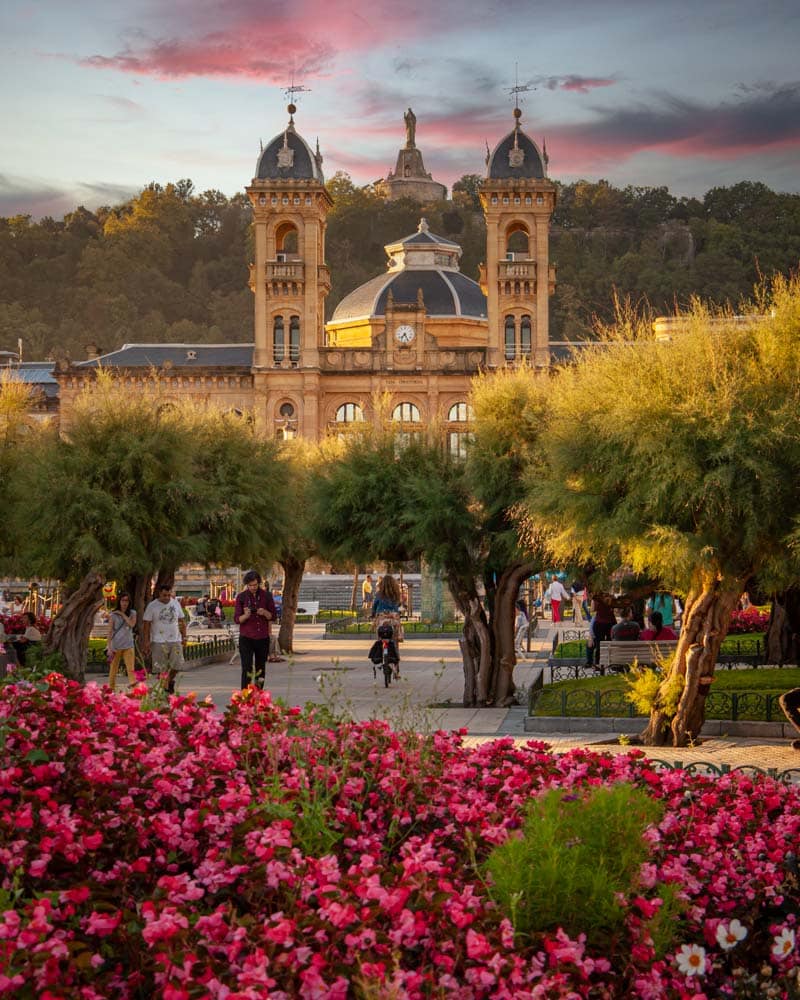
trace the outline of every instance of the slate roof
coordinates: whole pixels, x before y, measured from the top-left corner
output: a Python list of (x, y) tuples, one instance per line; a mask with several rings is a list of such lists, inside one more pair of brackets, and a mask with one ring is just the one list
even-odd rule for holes
[(55, 362), (36, 361), (34, 362), (23, 362), (19, 364), (11, 364), (9, 368), (18, 380), (27, 384), (40, 388), (47, 398), (55, 398), (58, 394), (58, 384), (53, 374)]
[[(282, 179), (315, 180), (324, 185), (324, 177), (315, 157), (307, 143), (294, 130), (292, 126), (272, 139), (260, 155), (256, 169), (256, 179)], [(284, 136), (286, 136), (287, 145), (294, 153), (292, 166), (280, 167), (278, 163), (278, 151), (284, 146)]]
[(385, 315), (389, 290), (397, 303), (416, 303), (418, 290), (421, 289), (428, 316), (463, 316), (472, 318), (485, 319), (487, 314), (486, 299), (478, 284), (459, 272), (428, 268), (422, 269), (407, 268), (399, 271), (381, 275), (360, 286), (343, 299), (335, 309), (331, 322), (376, 317)]
[[(428, 231), (418, 231), (413, 234), (397, 242), (403, 245), (423, 245), (427, 244), (432, 245), (437, 245), (450, 246), (460, 250), (460, 245), (443, 237), (433, 234)], [(394, 243), (389, 245), (395, 246)]]
[[(524, 178), (531, 179), (545, 179), (545, 173), (541, 155), (535, 143), (521, 130), (514, 129), (505, 138), (500, 141), (491, 155), (487, 169), (487, 178), (494, 179)], [(509, 160), (509, 154), (514, 145), (516, 132), (518, 148), (524, 152), (523, 163), (518, 167), (511, 167)]]
[(75, 367), (79, 368), (114, 367), (123, 368), (152, 367), (161, 368), (168, 360), (174, 368), (203, 368), (208, 367), (241, 368), (249, 369), (252, 365), (254, 344), (231, 344), (221, 345), (199, 344), (124, 344), (121, 348), (97, 358), (77, 363)]

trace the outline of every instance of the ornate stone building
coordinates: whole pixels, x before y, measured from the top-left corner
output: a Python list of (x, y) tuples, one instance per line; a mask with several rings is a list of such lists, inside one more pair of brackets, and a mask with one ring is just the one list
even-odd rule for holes
[[(71, 399), (99, 365), (115, 370), (120, 378), (134, 385), (156, 368), (174, 396), (188, 394), (223, 407), (252, 413), (257, 424), (269, 434), (318, 438), (354, 422), (373, 419), (378, 397), (390, 399), (390, 414), (404, 433), (439, 422), (452, 452), (462, 452), (469, 424), (468, 398), (471, 380), (479, 371), (524, 362), (541, 369), (548, 366), (548, 301), (556, 276), (548, 256), (548, 223), (555, 204), (556, 188), (546, 177), (546, 156), (522, 130), (517, 108), (513, 129), (490, 153), (480, 195), (487, 223), (487, 252), (478, 283), (459, 271), (459, 245), (431, 232), (423, 218), (415, 232), (387, 245), (387, 272), (355, 289), (340, 302), (326, 325), (325, 302), (331, 286), (325, 247), (327, 216), (333, 204), (324, 183), (320, 150), (312, 150), (295, 129), (292, 104), (287, 126), (261, 151), (247, 194), (253, 208), (255, 257), (250, 267), (250, 286), (254, 294), (254, 326), (247, 343), (223, 345), (127, 345), (101, 357), (58, 367), (63, 425), (68, 425)], [(414, 153), (414, 123), (407, 117), (406, 153)]]

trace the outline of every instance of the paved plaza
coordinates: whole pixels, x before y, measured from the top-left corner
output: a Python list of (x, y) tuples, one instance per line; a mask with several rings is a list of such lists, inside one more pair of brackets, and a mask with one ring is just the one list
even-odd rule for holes
[[(298, 625), (294, 634), (297, 654), (279, 663), (268, 663), (267, 686), (274, 696), (293, 706), (320, 702), (353, 719), (385, 718), (394, 726), (424, 731), (466, 729), (469, 744), (500, 737), (510, 737), (521, 742), (544, 739), (556, 752), (586, 745), (606, 753), (625, 753), (630, 749), (616, 742), (613, 734), (549, 734), (541, 737), (524, 732), (525, 707), (517, 705), (509, 709), (462, 707), (463, 671), (456, 635), (444, 639), (408, 639), (401, 645), (401, 680), (386, 690), (381, 675), (375, 680), (367, 655), (372, 639), (367, 635), (345, 639), (323, 639), (324, 625)], [(800, 752), (793, 750), (788, 740), (706, 738), (693, 748), (641, 748), (648, 756), (673, 763), (713, 762), (716, 766), (774, 768), (782, 771), (800, 767)], [(201, 697), (210, 695), (218, 708), (223, 710), (241, 681), (238, 655), (233, 662), (225, 661), (186, 670), (178, 685), (182, 692), (194, 691)], [(540, 631), (532, 642), (531, 658), (518, 664), (515, 673), (516, 684), (527, 687), (552, 645), (552, 625), (540, 622)]]

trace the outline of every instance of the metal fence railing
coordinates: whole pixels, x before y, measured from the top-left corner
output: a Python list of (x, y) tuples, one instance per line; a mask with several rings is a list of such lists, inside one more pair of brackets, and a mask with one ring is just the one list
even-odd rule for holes
[[(619, 690), (604, 691), (574, 690), (546, 686), (531, 692), (529, 710), (531, 715), (565, 717), (643, 717), (626, 697), (626, 692)], [(719, 691), (710, 693), (706, 700), (706, 719), (734, 721), (758, 721), (762, 722), (783, 721), (785, 716), (778, 702), (779, 695), (755, 691)]]

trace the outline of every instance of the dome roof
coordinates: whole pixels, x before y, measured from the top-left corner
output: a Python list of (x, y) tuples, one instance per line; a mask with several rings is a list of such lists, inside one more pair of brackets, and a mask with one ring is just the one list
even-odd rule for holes
[(417, 302), (420, 292), (429, 317), (446, 317), (461, 316), (485, 320), (487, 313), (486, 298), (477, 282), (460, 273), (458, 269), (461, 247), (454, 242), (430, 233), (426, 221), (422, 218), (417, 232), (403, 239), (386, 245), (390, 270), (360, 286), (340, 301), (331, 319), (332, 323), (384, 316), (390, 292), (396, 303), (410, 304)]
[(519, 126), (519, 109), (515, 109), (516, 124), (513, 130), (498, 143), (487, 162), (487, 179), (498, 179), (520, 178), (527, 179), (545, 179), (546, 175), (545, 167), (546, 163), (537, 146)]
[(272, 139), (260, 155), (256, 167), (255, 179), (274, 179), (315, 180), (324, 185), (324, 179), (321, 168), (322, 157), (318, 153), (314, 153), (302, 137), (295, 131), (293, 119), (291, 117), (289, 123), (284, 131)]
[(415, 303), (420, 291), (429, 317), (446, 317), (459, 316), (485, 320), (487, 316), (486, 298), (477, 282), (458, 272), (446, 272), (434, 269), (406, 269), (378, 276), (360, 286), (340, 301), (331, 319), (332, 323), (385, 316), (388, 296), (390, 291), (395, 302), (404, 304)]

